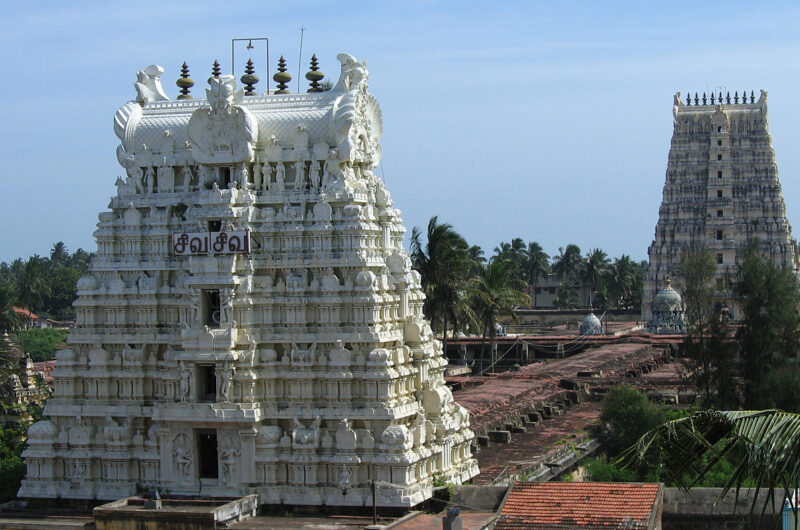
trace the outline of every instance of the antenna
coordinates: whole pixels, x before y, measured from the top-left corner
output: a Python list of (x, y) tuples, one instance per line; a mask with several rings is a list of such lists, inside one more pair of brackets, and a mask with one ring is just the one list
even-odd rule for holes
[(297, 93), (300, 93), (300, 85), (301, 71), (302, 57), (303, 39), (305, 27), (301, 26), (300, 31), (301, 32), (300, 45), (298, 61), (297, 89)]

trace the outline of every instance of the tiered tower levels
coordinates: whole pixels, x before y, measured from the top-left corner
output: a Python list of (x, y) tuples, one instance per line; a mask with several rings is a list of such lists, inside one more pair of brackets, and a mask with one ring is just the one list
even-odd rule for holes
[[(644, 283), (643, 320), (650, 319), (650, 303), (658, 290), (664, 287), (668, 278), (674, 278), (681, 290), (681, 280), (678, 268), (681, 253), (691, 247), (703, 248), (711, 253), (716, 262), (715, 283), (724, 290), (724, 275), (734, 267), (737, 252), (752, 238), (759, 238), (763, 252), (779, 266), (797, 270), (797, 249), (786, 214), (772, 143), (768, 128), (767, 93), (762, 90), (758, 99), (743, 97), (740, 104), (737, 92), (733, 104), (729, 95), (709, 99), (690, 98), (685, 103), (679, 93), (675, 95), (673, 109), (674, 127), (662, 200), (654, 239), (648, 250), (649, 264)], [(727, 292), (727, 302), (734, 318), (738, 318), (738, 308), (732, 294)]]
[(366, 65), (343, 53), (341, 78), (331, 91), (297, 95), (243, 96), (232, 76), (211, 77), (206, 100), (169, 100), (160, 87), (160, 66), (139, 72), (138, 97), (118, 110), (113, 127), (121, 142), (117, 155), (127, 172), (96, 230), (98, 251), (88, 274), (79, 281), (75, 328), (53, 371), (55, 391), (45, 410), (48, 419), (31, 426), (25, 457), (28, 469), (19, 496), (106, 499), (131, 495), (139, 488), (157, 488), (173, 494), (228, 495), (259, 494), (262, 504), (361, 505), (371, 503), (370, 482), (375, 479), (379, 506), (412, 506), (431, 496), (434, 477), (459, 484), (477, 474), (466, 409), (454, 403), (442, 377), (446, 361), (422, 314), (423, 297), (419, 279), (402, 247), (403, 223), (382, 181), (371, 172), (380, 161), (381, 112), (368, 90)]

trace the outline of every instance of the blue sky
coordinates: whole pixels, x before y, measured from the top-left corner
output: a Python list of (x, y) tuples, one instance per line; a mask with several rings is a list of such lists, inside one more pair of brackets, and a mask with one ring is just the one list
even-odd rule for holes
[[(112, 117), (117, 108), (134, 97), (135, 71), (151, 64), (163, 65), (165, 91), (174, 97), (181, 62), (189, 63), (199, 96), (215, 58), (229, 72), (231, 38), (269, 36), (272, 75), (278, 55), (284, 55), (296, 80), (301, 26), (305, 26), (302, 73), (315, 52), (322, 70), (335, 80), (338, 73), (337, 53), (345, 52), (368, 61), (371, 89), (382, 106), (384, 124), (382, 173), (409, 231), (436, 214), (489, 254), (498, 243), (516, 237), (537, 241), (552, 255), (568, 243), (644, 259), (654, 233), (672, 130), (672, 96), (675, 91), (768, 90), (770, 125), (790, 223), (800, 215), (799, 79), (800, 8), (789, 2), (443, 2), (406, 0), (402, 2), (305, 1), (301, 2), (18, 2), (5, 6), (0, 31), (6, 81), (0, 85), (0, 221), (6, 229), (0, 241), (0, 261), (48, 253), (54, 241), (63, 240), (70, 249), (95, 250), (93, 235), (98, 213), (106, 209), (117, 176), (124, 174), (116, 161)], [(252, 55), (264, 89), (263, 50)]]

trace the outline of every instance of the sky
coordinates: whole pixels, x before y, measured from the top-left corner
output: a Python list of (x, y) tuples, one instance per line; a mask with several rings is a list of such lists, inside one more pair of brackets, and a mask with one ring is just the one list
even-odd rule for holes
[[(54, 241), (64, 241), (69, 249), (96, 250), (93, 234), (98, 216), (116, 190), (114, 180), (125, 173), (116, 160), (112, 121), (115, 110), (134, 97), (135, 72), (153, 63), (164, 67), (163, 84), (168, 95), (175, 98), (181, 62), (188, 62), (200, 97), (215, 58), (228, 74), (231, 69), (231, 38), (269, 37), (271, 72), (266, 76), (264, 48), (256, 47), (252, 56), (262, 83), (275, 72), (277, 56), (285, 55), (296, 92), (298, 60), (304, 76), (312, 52), (331, 81), (338, 79), (338, 52), (368, 61), (370, 90), (381, 104), (384, 125), (382, 165), (375, 171), (385, 180), (408, 231), (436, 215), (490, 255), (499, 243), (516, 237), (539, 242), (550, 255), (572, 242), (585, 252), (598, 246), (614, 257), (625, 253), (637, 260), (646, 259), (658, 215), (672, 130), (672, 102), (675, 91), (769, 91), (769, 121), (789, 220), (800, 219), (800, 97), (800, 31), (800, 6), (792, 2), (618, 2), (326, 1), (138, 2), (12, 2), (4, 6), (0, 35), (6, 79), (0, 91), (0, 261), (49, 253)], [(237, 50), (236, 76), (243, 74), (244, 42)]]

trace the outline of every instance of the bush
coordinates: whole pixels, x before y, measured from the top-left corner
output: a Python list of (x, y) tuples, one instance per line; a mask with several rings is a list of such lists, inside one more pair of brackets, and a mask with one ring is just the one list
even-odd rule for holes
[(60, 343), (66, 342), (70, 330), (65, 329), (38, 328), (34, 328), (29, 330), (19, 332), (14, 336), (13, 341), (23, 349), (26, 353), (30, 353), (31, 357), (34, 362), (39, 362), (49, 360), (55, 358), (56, 346)]
[(610, 389), (603, 399), (600, 430), (598, 436), (607, 453), (611, 455), (617, 455), (635, 443), (643, 434), (667, 420), (669, 416), (664, 406), (650, 402), (646, 395), (632, 387), (627, 385), (619, 385)]
[(586, 470), (588, 480), (595, 482), (635, 482), (639, 480), (638, 474), (634, 470), (627, 468), (622, 469), (618, 467), (613, 463), (608, 461), (607, 457), (604, 456), (587, 460), (584, 466)]

